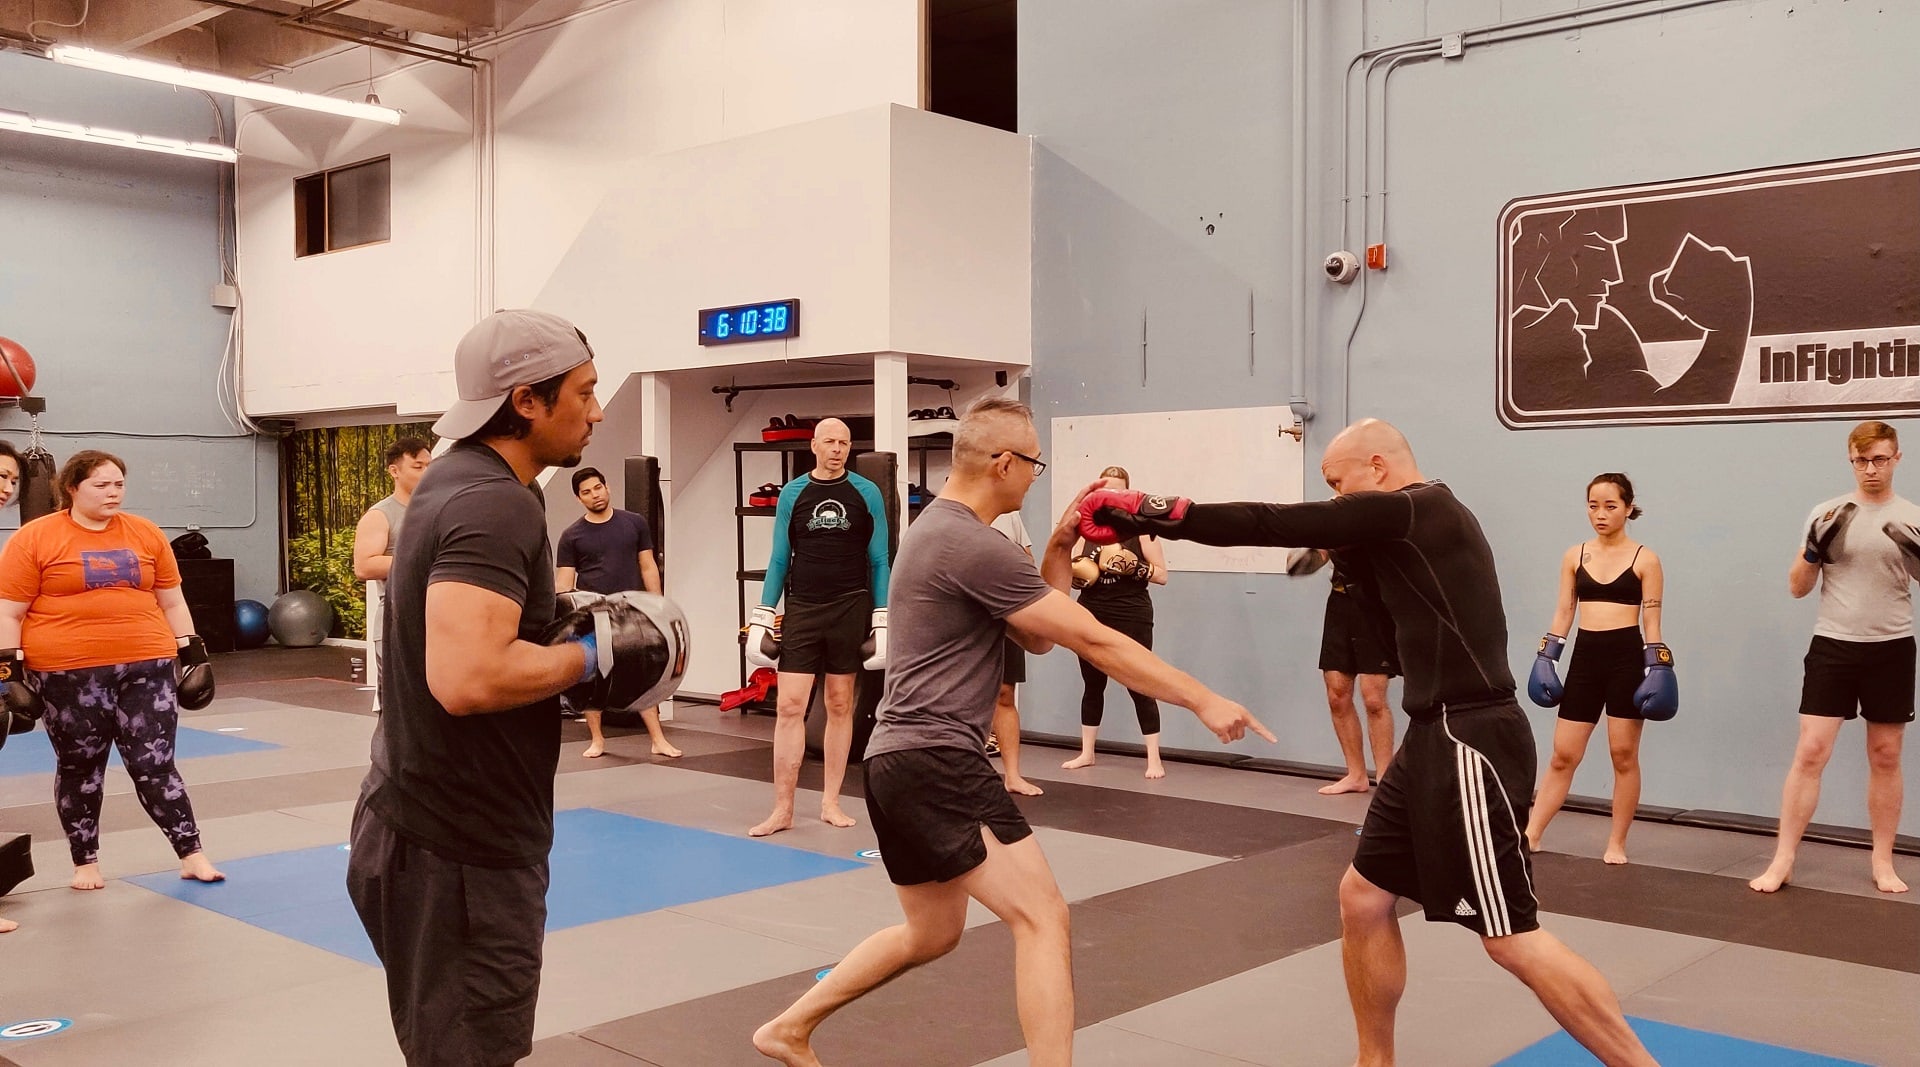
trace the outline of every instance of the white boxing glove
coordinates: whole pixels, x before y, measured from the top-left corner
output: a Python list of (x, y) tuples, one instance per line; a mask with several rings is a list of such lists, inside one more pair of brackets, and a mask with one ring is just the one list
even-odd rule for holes
[(772, 607), (756, 606), (750, 614), (745, 637), (745, 656), (748, 663), (755, 667), (777, 668), (780, 654), (780, 643), (774, 632), (776, 617)]
[(869, 634), (860, 649), (864, 657), (863, 669), (883, 672), (887, 666), (887, 646), (888, 610), (884, 608), (877, 608), (872, 611)]
[(1330, 556), (1321, 550), (1312, 548), (1293, 548), (1287, 553), (1285, 569), (1288, 576), (1299, 577), (1311, 575), (1324, 567), (1329, 562)]

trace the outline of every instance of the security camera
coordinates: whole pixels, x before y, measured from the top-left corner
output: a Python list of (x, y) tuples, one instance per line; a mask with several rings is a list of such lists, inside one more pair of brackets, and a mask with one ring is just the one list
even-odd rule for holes
[(1349, 251), (1341, 250), (1330, 254), (1323, 260), (1323, 269), (1329, 280), (1341, 284), (1349, 284), (1358, 276), (1361, 264), (1359, 258)]

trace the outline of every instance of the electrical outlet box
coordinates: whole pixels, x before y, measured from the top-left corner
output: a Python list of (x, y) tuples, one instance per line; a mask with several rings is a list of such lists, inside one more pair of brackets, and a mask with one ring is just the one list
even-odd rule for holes
[(1459, 32), (1442, 34), (1440, 45), (1440, 55), (1444, 58), (1460, 58), (1464, 50), (1463, 34)]
[(216, 284), (211, 288), (210, 300), (211, 306), (223, 308), (236, 308), (239, 301), (239, 294), (236, 286), (224, 284)]

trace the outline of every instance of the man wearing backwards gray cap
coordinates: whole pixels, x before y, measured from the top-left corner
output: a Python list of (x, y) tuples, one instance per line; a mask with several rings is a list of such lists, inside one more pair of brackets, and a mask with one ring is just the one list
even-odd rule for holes
[(596, 659), (589, 644), (541, 644), (555, 610), (553, 558), (537, 476), (546, 467), (576, 465), (602, 412), (594, 394), (597, 377), (585, 336), (568, 321), (540, 311), (504, 310), (484, 318), (455, 349), (457, 399), (433, 429), (456, 443), (422, 475), (393, 554), (384, 627), (388, 658), (380, 678), (381, 718), (374, 733), (370, 766), (353, 819), (347, 890), (386, 972), (391, 1014), (398, 1042), (410, 1065), (504, 1065), (529, 1056), (540, 975), (553, 822), (553, 782), (561, 742), (557, 694), (594, 675)]

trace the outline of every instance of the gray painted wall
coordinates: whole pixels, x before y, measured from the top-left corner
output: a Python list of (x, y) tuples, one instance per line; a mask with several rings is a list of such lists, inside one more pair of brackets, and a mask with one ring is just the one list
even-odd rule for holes
[[(1408, 431), (1427, 475), (1448, 481), (1483, 520), (1499, 561), (1518, 677), (1551, 616), (1558, 556), (1585, 535), (1583, 486), (1599, 470), (1627, 470), (1649, 514), (1633, 531), (1667, 560), (1666, 635), (1678, 658), (1683, 714), (1646, 732), (1644, 803), (1773, 814), (1798, 727), (1794, 710), (1815, 602), (1787, 598), (1784, 577), (1805, 509), (1852, 486), (1844, 460), (1847, 422), (1507, 431), (1494, 416), (1496, 216), (1512, 197), (1912, 148), (1920, 143), (1906, 44), (1920, 38), (1920, 5), (1733, 0), (1684, 12), (1471, 49), (1462, 60), (1409, 65), (1394, 76), (1390, 104), (1391, 271), (1374, 275), (1349, 369), (1342, 354), (1360, 296), (1309, 277), (1310, 496), (1317, 493), (1317, 456), (1346, 414), (1388, 417)], [(1021, 11), (1021, 130), (1035, 135), (1035, 400), (1042, 423), (1059, 415), (1285, 403), (1290, 5), (1240, 0), (1169, 5), (1148, 0), (1053, 0)], [(1284, 757), (1337, 763), (1314, 663), (1324, 585), (1259, 576), (1179, 575), (1157, 597), (1160, 651), (1261, 713), (1280, 735)], [(1372, 0), (1364, 28), (1359, 3), (1310, 4), (1309, 262), (1339, 246), (1342, 70), (1357, 50), (1574, 7), (1567, 3)], [(1034, 730), (1074, 733), (1078, 683), (1072, 659), (1058, 654), (1038, 663), (1022, 709)], [(1852, 725), (1827, 773), (1819, 821), (1865, 826), (1863, 741)], [(1604, 748), (1596, 746), (1574, 782), (1575, 792), (1606, 796), (1611, 784)], [(1198, 749), (1213, 745), (1184, 712), (1170, 710), (1166, 742)], [(1103, 737), (1133, 739), (1131, 716), (1115, 693)], [(1258, 343), (1248, 374), (1244, 311), (1248, 286), (1256, 292)], [(1139, 385), (1139, 323), (1148, 314), (1148, 385)], [(1920, 805), (1908, 805), (1901, 831), (1920, 832)], [(1541, 745), (1551, 740), (1552, 714), (1534, 713)], [(1026, 518), (1044, 521), (1044, 486)], [(1199, 220), (1222, 215), (1211, 237)]]
[[(210, 306), (210, 288), (219, 281), (217, 164), (0, 131), (0, 208), (8, 254), (0, 257), (0, 334), (24, 343), (38, 364), (36, 392), (47, 399), (46, 445), (61, 461), (81, 448), (101, 448), (122, 456), (130, 467), (126, 507), (175, 533), (197, 523), (220, 555), (236, 559), (236, 595), (270, 602), (278, 588), (279, 529), (277, 450), (273, 441), (241, 435), (220, 409), (214, 392), (231, 313)], [(0, 106), (47, 118), (197, 141), (215, 136), (215, 118), (205, 95), (56, 65), (12, 53), (0, 55)], [(21, 448), (27, 443), (28, 418), (15, 409), (0, 410), (0, 433)], [(0, 514), (0, 528), (18, 528), (17, 507)]]

